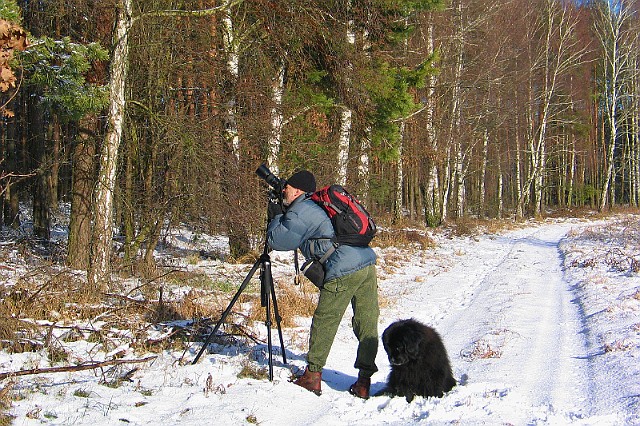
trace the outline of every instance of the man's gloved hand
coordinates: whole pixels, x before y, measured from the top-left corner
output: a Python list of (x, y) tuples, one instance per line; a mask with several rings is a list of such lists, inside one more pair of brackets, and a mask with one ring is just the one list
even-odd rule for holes
[(272, 201), (269, 201), (267, 215), (268, 213), (268, 221), (272, 220), (275, 216), (282, 214), (284, 214), (285, 211), (281, 203), (276, 202)]

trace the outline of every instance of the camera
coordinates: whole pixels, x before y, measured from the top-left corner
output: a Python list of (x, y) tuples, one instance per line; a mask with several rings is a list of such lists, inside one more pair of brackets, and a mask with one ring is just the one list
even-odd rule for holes
[(281, 195), (282, 191), (283, 191), (286, 184), (286, 180), (276, 177), (264, 163), (255, 171), (257, 175), (264, 180), (271, 186), (276, 194)]

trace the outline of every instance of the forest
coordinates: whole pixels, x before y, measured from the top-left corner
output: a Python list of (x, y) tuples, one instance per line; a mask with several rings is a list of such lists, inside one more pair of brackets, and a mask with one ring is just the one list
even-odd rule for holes
[(263, 239), (268, 187), (254, 172), (263, 163), (282, 179), (303, 167), (315, 173), (319, 184), (340, 183), (356, 195), (382, 223), (415, 223), (433, 227), (461, 218), (520, 219), (544, 216), (548, 211), (584, 208), (603, 210), (619, 206), (638, 207), (640, 188), (640, 83), (638, 79), (640, 19), (636, 0), (0, 0), (0, 169), (1, 219), (3, 227), (19, 229), (25, 220), (33, 221), (33, 238), (46, 244), (64, 216), (68, 232), (63, 261), (71, 267), (87, 271), (89, 284), (105, 289), (113, 271), (148, 274), (155, 270), (154, 250), (162, 241), (163, 229), (188, 225), (194, 232), (228, 236), (231, 256), (238, 259), (259, 247)]

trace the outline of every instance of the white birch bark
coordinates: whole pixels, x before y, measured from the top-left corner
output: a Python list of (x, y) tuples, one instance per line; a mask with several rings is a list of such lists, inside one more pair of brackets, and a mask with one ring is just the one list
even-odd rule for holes
[(352, 113), (351, 109), (344, 107), (341, 112), (340, 129), (337, 160), (338, 162), (338, 183), (343, 186), (345, 186), (347, 182), (348, 163), (350, 140), (352, 121)]
[[(630, 156), (632, 160), (631, 174), (633, 183), (631, 193), (631, 201), (632, 205), (637, 207), (639, 203), (640, 191), (640, 147), (639, 143), (640, 133), (640, 91), (638, 77), (638, 72), (636, 71), (632, 78), (632, 93), (633, 105), (631, 109), (631, 151)], [(634, 57), (630, 69), (638, 70), (638, 58)], [(633, 50), (637, 52), (637, 47)]]
[(486, 174), (488, 162), (488, 147), (489, 135), (488, 130), (485, 126), (483, 133), (483, 143), (482, 158), (481, 171), (480, 180), (481, 178), (480, 187), (480, 210), (479, 214), (481, 218), (486, 216), (486, 208), (485, 204), (486, 200)]
[(498, 207), (497, 216), (500, 220), (503, 216), (504, 203), (503, 198), (504, 179), (502, 171), (502, 165), (499, 157), (498, 160), (498, 187), (497, 191), (498, 203)]
[[(529, 81), (530, 109), (528, 116), (529, 122), (529, 139), (528, 144), (531, 157), (531, 164), (528, 176), (519, 200), (519, 204), (524, 205), (524, 199), (532, 187), (534, 196), (534, 212), (536, 216), (541, 214), (544, 197), (544, 174), (546, 170), (547, 146), (547, 136), (549, 124), (555, 115), (565, 110), (570, 103), (563, 104), (559, 96), (560, 89), (559, 84), (560, 77), (578, 64), (584, 54), (584, 50), (576, 48), (574, 35), (576, 23), (575, 18), (570, 18), (563, 6), (552, 0), (547, 0), (541, 27), (545, 35), (543, 43), (539, 48), (539, 53), (532, 65), (532, 73)], [(542, 82), (541, 91), (535, 92), (533, 78), (534, 72), (539, 69)]]
[(283, 62), (279, 67), (277, 75), (272, 85), (272, 96), (271, 123), (271, 132), (268, 144), (268, 154), (267, 163), (275, 175), (279, 175), (278, 159), (280, 151), (282, 131), (282, 127), (284, 121), (282, 109), (282, 103), (284, 92), (285, 73), (286, 69)]
[[(129, 32), (136, 20), (142, 16), (134, 18), (132, 10), (132, 0), (119, 0), (114, 40), (114, 49), (111, 60), (109, 80), (110, 91), (106, 133), (99, 160), (99, 169), (93, 203), (93, 226), (91, 234), (91, 250), (87, 278), (90, 286), (105, 289), (109, 286), (111, 273), (110, 260), (112, 250), (114, 198), (119, 152), (123, 131), (126, 106), (126, 98), (125, 91), (128, 72)], [(216, 12), (219, 8), (215, 7), (208, 9), (189, 11), (178, 11), (174, 10), (150, 12), (146, 16), (177, 16), (182, 15), (207, 16)], [(230, 0), (225, 4), (228, 10), (235, 0)]]
[(400, 220), (402, 216), (403, 198), (403, 184), (404, 178), (403, 173), (403, 141), (405, 130), (405, 125), (404, 121), (400, 123), (400, 139), (398, 149), (398, 158), (396, 168), (395, 196), (394, 207), (394, 218), (396, 221)]
[[(340, 116), (340, 129), (337, 155), (338, 167), (337, 180), (339, 184), (345, 186), (347, 183), (348, 165), (350, 141), (352, 125), (352, 110), (343, 105)], [(347, 32), (346, 37), (348, 44), (354, 46), (356, 41), (356, 35), (353, 29), (353, 21), (349, 20), (347, 24)], [(347, 88), (349, 88), (351, 84), (350, 77), (347, 75)], [(348, 4), (350, 14), (351, 8), (351, 1)], [(347, 68), (351, 69), (351, 64), (349, 64)]]
[[(369, 164), (370, 158), (371, 142), (370, 138), (371, 128), (366, 128), (364, 137), (362, 138), (360, 160), (358, 169), (359, 173), (359, 179), (362, 183), (362, 199), (368, 201), (370, 185), (370, 169)], [(369, 52), (371, 45), (368, 36), (368, 31), (364, 30), (362, 35), (363, 39), (363, 52)]]
[(567, 189), (567, 206), (572, 208), (573, 204), (573, 195), (575, 183), (577, 164), (575, 141), (573, 136), (570, 136), (569, 149), (569, 167), (570, 173), (568, 178)]
[(465, 176), (464, 157), (463, 153), (462, 144), (458, 142), (456, 149), (456, 161), (455, 165), (456, 183), (457, 196), (456, 201), (457, 208), (456, 213), (458, 218), (464, 217), (466, 199)]
[(361, 148), (361, 152), (358, 170), (358, 174), (362, 183), (361, 198), (363, 200), (368, 200), (369, 192), (369, 181), (370, 169), (369, 164), (371, 144), (370, 137), (371, 129), (367, 128), (365, 131), (365, 135), (362, 139)]
[[(453, 180), (456, 186), (455, 190), (456, 198), (456, 209), (457, 217), (462, 217), (464, 213), (465, 193), (464, 185), (465, 181), (464, 172), (462, 145), (460, 138), (462, 82), (464, 43), (464, 33), (462, 12), (463, 6), (461, 0), (456, 3), (456, 24), (455, 45), (456, 55), (453, 80), (452, 83), (453, 87), (451, 105), (451, 117), (449, 125), (449, 147), (454, 150), (454, 171), (455, 177)], [(442, 202), (447, 205), (447, 198)]]
[[(239, 58), (238, 45), (235, 37), (234, 28), (231, 12), (231, 2), (227, 2), (224, 6), (222, 22), (223, 34), (223, 41), (225, 49), (227, 69), (231, 77), (232, 81), (231, 87), (235, 88), (239, 74)], [(240, 139), (237, 124), (237, 100), (234, 92), (229, 98), (226, 105), (225, 130), (227, 139), (230, 143), (236, 161), (240, 160)]]
[(451, 189), (451, 154), (452, 148), (449, 144), (446, 149), (445, 167), (443, 173), (444, 178), (443, 187), (442, 207), (441, 212), (442, 212), (441, 217), (443, 222), (447, 221), (448, 215), (448, 204), (449, 196)]
[(516, 192), (518, 201), (516, 207), (516, 218), (521, 220), (524, 216), (524, 200), (522, 182), (522, 159), (520, 145), (520, 141), (518, 124), (519, 122), (517, 114), (516, 113), (516, 117), (515, 144), (516, 144), (515, 153), (516, 171), (515, 169), (516, 177)]
[(607, 205), (613, 206), (615, 204), (613, 186), (614, 157), (619, 130), (618, 116), (624, 81), (624, 73), (629, 71), (629, 62), (632, 54), (631, 49), (632, 45), (627, 38), (624, 27), (627, 25), (633, 14), (631, 5), (625, 0), (601, 1), (596, 22), (596, 33), (603, 48), (604, 90), (603, 97), (605, 118), (610, 127), (607, 140), (606, 167), (600, 200), (599, 208), (602, 212)]
[(547, 0), (547, 7), (546, 38), (543, 53), (544, 62), (543, 69), (544, 76), (543, 81), (544, 86), (541, 94), (542, 100), (541, 110), (539, 120), (539, 127), (537, 130), (537, 139), (532, 145), (532, 149), (535, 150), (535, 162), (532, 166), (534, 181), (534, 194), (535, 196), (534, 215), (537, 216), (541, 215), (543, 200), (543, 180), (545, 167), (546, 153), (546, 141), (547, 129), (549, 118), (549, 112), (551, 105), (551, 100), (554, 93), (556, 79), (557, 75), (551, 68), (552, 57), (551, 42), (554, 23), (550, 2), (551, 0)]
[[(634, 71), (632, 72), (630, 89), (632, 102), (631, 113), (631, 125), (630, 136), (632, 149), (630, 156), (632, 159), (632, 168), (631, 172), (633, 185), (632, 186), (631, 197), (632, 205), (638, 207), (640, 200), (640, 139), (640, 108), (639, 65), (638, 50), (640, 46), (640, 34), (636, 33), (634, 40), (634, 44), (631, 49), (632, 57), (629, 68)], [(640, 31), (636, 26), (636, 32)]]
[[(439, 225), (442, 219), (442, 214), (440, 206), (440, 188), (437, 163), (437, 154), (438, 148), (436, 128), (434, 122), (436, 102), (435, 95), (435, 86), (437, 82), (437, 78), (435, 74), (428, 76), (427, 101), (427, 106), (425, 111), (426, 121), (426, 126), (427, 144), (431, 147), (432, 157), (429, 164), (427, 189), (426, 194), (427, 223), (434, 226)], [(428, 52), (434, 52), (434, 33), (433, 24), (430, 20), (427, 35), (427, 48)]]
[(92, 237), (92, 243), (88, 279), (90, 286), (103, 289), (107, 288), (110, 282), (110, 261), (113, 232), (112, 225), (114, 194), (116, 183), (116, 173), (118, 161), (118, 153), (122, 137), (125, 112), (125, 87), (128, 69), (128, 34), (133, 22), (132, 17), (132, 0), (123, 0), (119, 3), (117, 25), (115, 35), (115, 46), (110, 71), (110, 96), (108, 118), (108, 127), (101, 153), (98, 178), (95, 192)]
[[(395, 193), (394, 210), (393, 215), (396, 222), (400, 220), (402, 216), (403, 204), (403, 184), (404, 180), (403, 147), (406, 123), (402, 120), (400, 124), (398, 146), (398, 159), (396, 163), (396, 172)], [(408, 39), (404, 39), (404, 47), (405, 56), (408, 52)], [(409, 28), (408, 18), (404, 18), (404, 25)]]

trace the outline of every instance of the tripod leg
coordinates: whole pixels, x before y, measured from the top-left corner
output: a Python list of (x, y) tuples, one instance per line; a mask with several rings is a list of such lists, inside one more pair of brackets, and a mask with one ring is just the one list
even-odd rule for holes
[(275, 289), (273, 285), (271, 287), (271, 296), (273, 301), (274, 313), (275, 318), (279, 335), (280, 342), (282, 353), (283, 363), (286, 364), (286, 356), (281, 325), (282, 318), (279, 314), (276, 296)]
[(261, 265), (262, 261), (260, 258), (254, 265), (243, 281), (241, 285), (228, 306), (223, 313), (221, 317), (215, 326), (213, 330), (209, 335), (205, 341), (201, 349), (193, 361), (191, 365), (195, 365), (205, 350), (209, 343), (220, 327), (230, 312), (232, 308), (248, 284), (258, 268)]
[(261, 290), (261, 298), (263, 306), (266, 308), (266, 318), (265, 323), (267, 330), (268, 352), (269, 376), (269, 380), (273, 381), (273, 360), (272, 349), (271, 326), (271, 306), (269, 297), (273, 289), (273, 283), (271, 271), (271, 262), (267, 255), (262, 257), (264, 257), (262, 265), (261, 278), (262, 283)]

